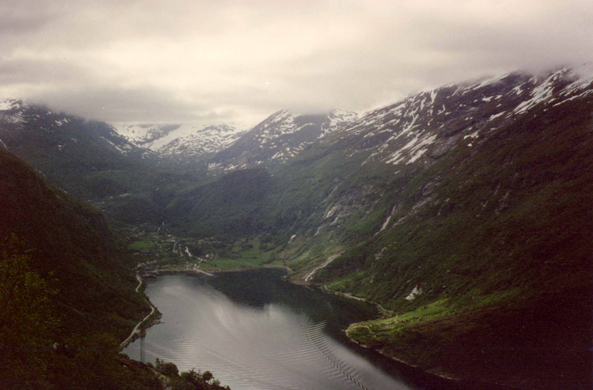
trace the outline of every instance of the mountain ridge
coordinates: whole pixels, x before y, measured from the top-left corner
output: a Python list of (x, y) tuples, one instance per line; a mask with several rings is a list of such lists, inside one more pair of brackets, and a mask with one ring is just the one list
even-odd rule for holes
[(237, 129), (232, 125), (223, 124), (211, 125), (197, 125), (181, 124), (153, 125), (115, 124), (113, 129), (136, 145), (150, 150), (159, 155), (160, 159), (187, 162), (197, 162), (207, 158), (225, 148), (237, 140), (245, 132)]
[(357, 118), (358, 114), (335, 109), (326, 113), (314, 114), (294, 114), (287, 110), (279, 110), (255, 126), (238, 140), (227, 148), (219, 152), (208, 161), (208, 171), (218, 171), (227, 172), (233, 170), (267, 166), (269, 167), (284, 163), (297, 156), (315, 142), (326, 137), (335, 132), (339, 132), (344, 125)]

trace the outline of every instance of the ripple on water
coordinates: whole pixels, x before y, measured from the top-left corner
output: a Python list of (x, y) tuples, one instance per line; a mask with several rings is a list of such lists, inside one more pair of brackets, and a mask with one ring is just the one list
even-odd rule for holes
[[(260, 307), (238, 304), (200, 279), (175, 275), (161, 278), (147, 286), (147, 294), (163, 314), (163, 323), (149, 329), (145, 341), (145, 355), (148, 361), (154, 361), (157, 357), (176, 363), (180, 370), (195, 368), (212, 371), (221, 382), (234, 390), (251, 389), (301, 389), (305, 390), (326, 389), (408, 389), (409, 387), (385, 374), (370, 363), (324, 333), (325, 321), (315, 322), (302, 312), (297, 312), (285, 305), (271, 302)], [(140, 342), (136, 341), (128, 346), (123, 352), (138, 360)]]

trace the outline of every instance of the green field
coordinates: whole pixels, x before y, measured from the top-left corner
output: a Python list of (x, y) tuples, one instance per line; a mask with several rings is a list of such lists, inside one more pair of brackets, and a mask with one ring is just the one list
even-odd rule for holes
[(240, 252), (235, 255), (210, 260), (201, 264), (200, 269), (207, 271), (210, 270), (227, 270), (241, 268), (248, 268), (259, 267), (271, 263), (272, 252), (262, 252), (254, 248), (241, 252)]

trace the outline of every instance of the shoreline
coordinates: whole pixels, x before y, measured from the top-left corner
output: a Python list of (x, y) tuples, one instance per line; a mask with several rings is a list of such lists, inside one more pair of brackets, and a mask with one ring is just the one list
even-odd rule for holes
[(253, 266), (237, 267), (225, 269), (220, 268), (214, 269), (209, 269), (205, 270), (197, 268), (169, 268), (161, 270), (154, 270), (154, 275), (151, 275), (150, 278), (157, 277), (162, 275), (171, 274), (204, 274), (209, 276), (213, 276), (213, 274), (226, 273), (236, 272), (240, 272), (259, 269), (284, 269), (291, 273), (294, 271), (287, 266), (272, 264), (273, 265), (267, 264), (260, 266)]
[[(271, 269), (285, 269), (291, 273), (293, 272), (289, 267), (281, 265), (265, 265), (261, 267), (243, 267), (239, 268), (211, 270), (207, 271), (196, 269), (169, 269), (156, 272), (158, 273), (150, 278), (156, 278), (163, 275), (174, 274), (203, 275), (214, 276), (213, 274), (223, 273), (238, 272), (264, 268)], [(161, 314), (156, 307), (151, 303), (149, 298), (145, 296), (148, 303), (151, 308), (151, 312), (149, 314), (136, 324), (129, 336), (119, 344), (119, 353), (131, 343), (138, 339), (141, 335), (142, 331), (160, 323)], [(139, 283), (135, 290), (136, 293), (140, 293), (140, 289), (144, 282), (144, 278), (141, 277), (139, 273), (136, 273), (136, 278)], [(148, 320), (156, 313), (156, 317), (148, 322)], [(145, 325), (141, 330), (140, 328), (144, 323)]]
[[(431, 372), (423, 369), (404, 360), (388, 354), (378, 348), (370, 347), (360, 343), (350, 337), (345, 328), (344, 333), (350, 342), (366, 349), (371, 350), (390, 360), (398, 370), (409, 372), (413, 372), (414, 375), (423, 379), (428, 379), (432, 385), (441, 385), (452, 386), (463, 385), (464, 381), (463, 379)], [(292, 283), (298, 285), (312, 287), (317, 287), (321, 292), (332, 295), (339, 296), (373, 305), (376, 307), (380, 315), (377, 319), (395, 315), (392, 311), (386, 309), (377, 302), (372, 301), (365, 298), (357, 297), (349, 293), (329, 290), (325, 284), (322, 285), (309, 282), (302, 278), (295, 281), (291, 281), (287, 278)], [(440, 383), (434, 384), (435, 380)], [(354, 324), (353, 322), (350, 326)]]
[[(397, 368), (403, 372), (409, 373), (421, 381), (423, 385), (431, 386), (431, 389), (446, 390), (473, 390), (477, 389), (492, 390), (520, 390), (520, 389), (494, 382), (485, 382), (478, 379), (455, 377), (452, 373), (443, 374), (424, 369), (405, 360), (383, 351), (387, 345), (379, 347), (370, 347), (359, 342), (352, 338), (348, 334), (348, 329), (344, 329), (344, 333), (349, 341), (363, 348), (373, 351), (390, 360)], [(325, 284), (319, 289), (327, 293), (360, 301), (375, 305), (382, 314), (384, 319), (386, 312), (391, 316), (395, 314), (385, 309), (378, 303), (346, 293), (328, 290)]]
[[(371, 350), (392, 361), (399, 370), (406, 371), (413, 371), (414, 375), (423, 377), (423, 379), (429, 379), (431, 383), (436, 379), (438, 382), (445, 381), (445, 385), (454, 386), (462, 384), (464, 380), (460, 378), (435, 373), (425, 370), (402, 359), (388, 354), (383, 351), (379, 348), (369, 347), (358, 342), (349, 336), (345, 328), (344, 333), (348, 340), (354, 344), (366, 349)], [(307, 282), (301, 279), (299, 283), (294, 284), (306, 286), (315, 286), (321, 291), (328, 294), (344, 297), (375, 306), (380, 314), (378, 319), (396, 315), (391, 311), (386, 309), (377, 302), (365, 298), (357, 297), (349, 293), (337, 291), (329, 290), (326, 284), (323, 285)], [(438, 384), (443, 386), (443, 383)], [(354, 324), (353, 322), (350, 326)]]
[(351, 294), (337, 291), (329, 290), (325, 284), (321, 286), (317, 284), (321, 290), (326, 293), (344, 297), (363, 302), (373, 305), (378, 309), (381, 315), (378, 319), (396, 315), (390, 310), (386, 309), (379, 303), (365, 298), (357, 297)]
[[(119, 352), (120, 352), (139, 337), (140, 337), (142, 332), (148, 328), (157, 324), (160, 323), (161, 314), (156, 307), (150, 302), (149, 298), (145, 296), (146, 299), (151, 308), (151, 312), (139, 322), (135, 326), (130, 334), (124, 341), (120, 343), (119, 348)], [(136, 287), (135, 292), (140, 293), (140, 289), (143, 283), (144, 283), (144, 279), (137, 273), (136, 278), (139, 282), (138, 286)], [(150, 321), (148, 321), (156, 312), (157, 317)], [(141, 328), (141, 326), (146, 323), (148, 324)]]
[[(435, 373), (423, 369), (404, 360), (386, 353), (381, 348), (369, 347), (356, 341), (348, 336), (346, 328), (344, 334), (350, 342), (358, 346), (372, 351), (390, 360), (395, 369), (412, 377), (422, 385), (428, 386), (432, 389), (454, 390), (467, 389), (473, 389), (481, 385), (484, 389), (495, 390), (510, 390), (510, 388), (493, 383), (483, 382)], [(239, 272), (261, 269), (286, 269), (290, 274), (284, 275), (284, 279), (293, 284), (305, 287), (315, 287), (321, 292), (328, 294), (339, 296), (374, 305), (380, 313), (379, 318), (383, 318), (387, 315), (393, 315), (392, 312), (382, 307), (379, 303), (345, 293), (327, 289), (326, 285), (322, 285), (306, 282), (301, 278), (297, 280), (289, 280), (294, 273), (289, 267), (281, 265), (265, 265), (203, 271), (196, 269), (170, 269), (159, 272), (155, 277), (172, 274), (203, 275), (215, 276), (212, 274)], [(156, 307), (148, 300), (150, 305), (154, 310), (146, 317), (138, 323), (128, 338), (120, 344), (120, 351), (140, 337), (138, 328), (152, 316), (155, 311), (160, 315)], [(159, 318), (155, 318), (144, 329), (151, 327), (160, 323)], [(138, 274), (137, 279), (141, 281), (136, 290), (138, 291), (144, 281)]]

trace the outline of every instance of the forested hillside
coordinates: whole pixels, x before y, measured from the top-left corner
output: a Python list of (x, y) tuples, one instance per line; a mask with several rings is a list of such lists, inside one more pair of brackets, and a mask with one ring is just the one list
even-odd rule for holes
[(102, 388), (122, 385), (130, 380), (129, 389), (143, 381), (122, 368), (115, 359), (118, 343), (150, 309), (140, 294), (134, 292), (136, 282), (131, 273), (131, 265), (101, 215), (91, 207), (73, 200), (60, 190), (50, 185), (18, 158), (4, 149), (0, 149), (0, 200), (3, 210), (0, 226), (1, 253), (0, 272), (2, 283), (0, 287), (0, 304), (2, 311), (0, 322), (0, 347), (3, 351), (0, 357), (0, 387), (8, 389), (37, 388)]

